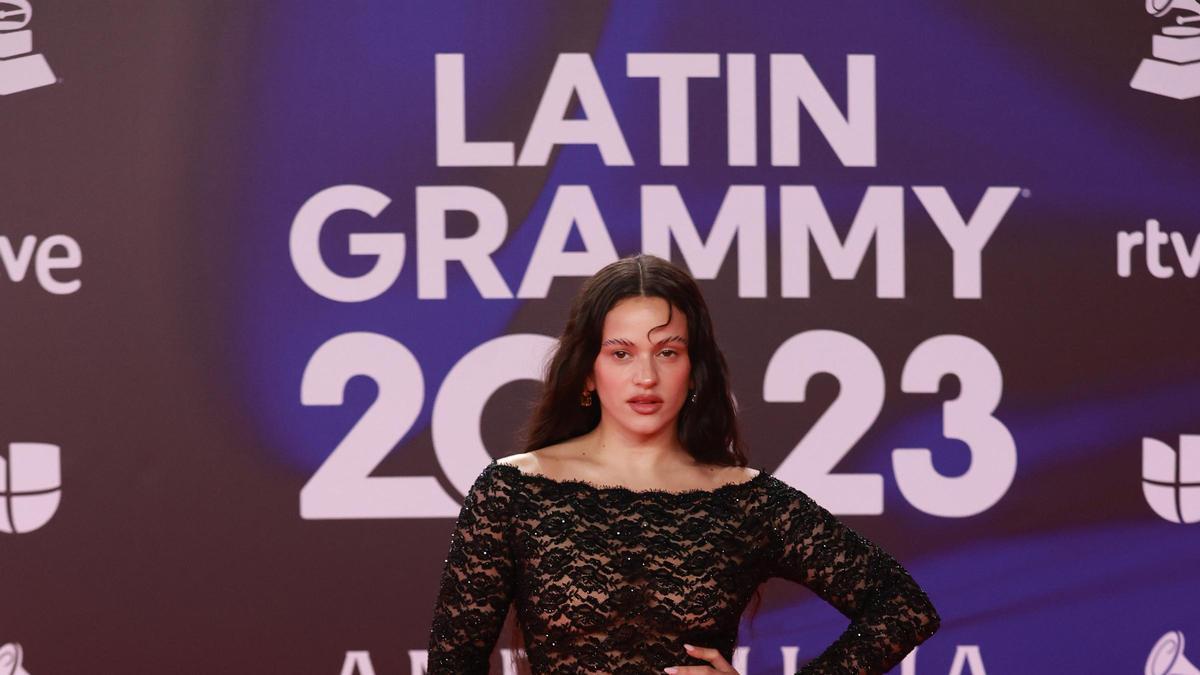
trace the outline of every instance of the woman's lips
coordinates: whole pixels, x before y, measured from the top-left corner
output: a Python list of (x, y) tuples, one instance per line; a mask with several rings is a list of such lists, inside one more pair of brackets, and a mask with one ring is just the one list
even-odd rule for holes
[(662, 405), (662, 401), (648, 402), (629, 401), (629, 405), (634, 411), (644, 415), (652, 414), (658, 411)]

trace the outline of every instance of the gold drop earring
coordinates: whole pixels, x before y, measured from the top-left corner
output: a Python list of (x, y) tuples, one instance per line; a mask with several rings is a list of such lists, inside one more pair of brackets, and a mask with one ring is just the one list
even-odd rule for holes
[(592, 405), (592, 395), (591, 391), (585, 389), (581, 395), (580, 405), (584, 407), (588, 407)]

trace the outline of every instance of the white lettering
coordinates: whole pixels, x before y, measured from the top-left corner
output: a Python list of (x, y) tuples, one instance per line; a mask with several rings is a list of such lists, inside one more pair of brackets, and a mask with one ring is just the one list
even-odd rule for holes
[(797, 102), (808, 112), (844, 166), (863, 166), (872, 167), (876, 165), (876, 111), (874, 54), (852, 54), (847, 56), (847, 114), (842, 116), (836, 104), (803, 55), (795, 54), (772, 54), (770, 58), (771, 138), (772, 164), (776, 166), (800, 166), (800, 120)]
[[(65, 234), (55, 234), (47, 237), (39, 244), (35, 235), (27, 235), (23, 237), (18, 248), (14, 250), (12, 242), (7, 236), (0, 236), (0, 264), (11, 281), (19, 283), (24, 280), (32, 263), (38, 284), (46, 291), (56, 295), (72, 294), (80, 289), (82, 283), (80, 279), (61, 281), (55, 278), (51, 271), (59, 269), (78, 269), (81, 265), (82, 254), (81, 247), (75, 239)], [(55, 255), (55, 247), (61, 247), (63, 251), (62, 255)]]
[(307, 200), (298, 211), (291, 226), (289, 244), (292, 263), (301, 280), (315, 292), (331, 300), (343, 302), (359, 302), (372, 299), (387, 290), (395, 281), (403, 268), (405, 257), (405, 236), (401, 233), (353, 233), (349, 235), (349, 251), (351, 255), (378, 255), (375, 266), (367, 273), (358, 277), (345, 277), (334, 272), (326, 264), (320, 253), (320, 235), (325, 224), (333, 214), (347, 210), (359, 211), (375, 218), (391, 201), (386, 195), (367, 187), (356, 185), (339, 185), (323, 190)]
[(730, 186), (715, 219), (707, 240), (702, 241), (677, 186), (671, 185), (650, 185), (642, 187), (642, 251), (669, 259), (671, 255), (670, 240), (674, 238), (691, 274), (698, 279), (715, 279), (736, 235), (738, 242), (739, 297), (766, 297), (766, 267), (759, 263), (767, 257), (766, 234), (765, 187), (760, 185)]
[(720, 63), (718, 54), (647, 54), (627, 54), (627, 76), (632, 77), (650, 77), (659, 79), (659, 107), (660, 163), (664, 166), (687, 166), (689, 161), (688, 134), (689, 127), (688, 108), (688, 83), (690, 78), (714, 78), (720, 75)]
[(376, 675), (369, 652), (365, 651), (349, 651), (346, 652), (340, 675)]
[(755, 166), (757, 162), (757, 120), (756, 87), (755, 76), (756, 70), (754, 54), (728, 54), (727, 59), (727, 90), (728, 162), (730, 166)]
[(1145, 238), (1143, 233), (1135, 231), (1131, 232), (1119, 231), (1117, 234), (1117, 265), (1118, 275), (1126, 278), (1131, 275), (1131, 259), (1133, 251), (1138, 246), (1144, 244)]
[(513, 164), (514, 149), (512, 142), (466, 142), (466, 122), (464, 56), (460, 53), (450, 54), (436, 54), (435, 59), (435, 113), (437, 166), (509, 166)]
[[(589, 186), (565, 185), (558, 187), (518, 291), (519, 298), (545, 298), (552, 279), (560, 276), (587, 277), (619, 258)], [(563, 251), (573, 225), (577, 225), (585, 245), (586, 251)]]
[[(492, 193), (481, 188), (466, 186), (423, 186), (416, 189), (418, 259), (418, 299), (443, 299), (447, 297), (446, 280), (446, 263), (452, 260), (461, 262), (483, 298), (511, 298), (512, 294), (491, 257), (503, 242), (507, 232), (507, 214), (503, 203)], [(467, 211), (477, 218), (478, 228), (473, 236), (452, 239), (446, 236), (446, 215), (447, 211)]]
[(1196, 237), (1190, 249), (1183, 234), (1179, 232), (1164, 232), (1160, 230), (1160, 222), (1155, 219), (1147, 219), (1145, 233), (1136, 231), (1118, 231), (1117, 236), (1117, 272), (1120, 277), (1128, 278), (1132, 273), (1131, 264), (1134, 249), (1144, 244), (1146, 265), (1151, 274), (1157, 278), (1164, 279), (1172, 277), (1176, 270), (1162, 260), (1162, 246), (1169, 241), (1179, 265), (1180, 269), (1187, 278), (1196, 278), (1200, 271), (1200, 234)]
[(980, 298), (982, 281), (981, 254), (984, 247), (1020, 192), (1018, 187), (988, 187), (968, 223), (964, 222), (945, 188), (940, 186), (919, 187), (912, 188), (953, 251), (953, 294), (955, 298)]
[[(814, 185), (784, 185), (779, 192), (781, 298), (810, 297), (810, 237), (833, 279), (854, 279), (873, 240), (876, 259), (876, 297), (905, 298), (905, 255), (904, 188), (897, 186), (868, 186), (844, 238), (839, 234)], [(672, 240), (697, 279), (716, 279), (736, 236), (738, 244), (738, 285), (740, 297), (767, 297), (766, 188), (761, 185), (729, 185), (706, 239), (702, 239), (677, 185), (641, 186), (642, 250), (670, 259)], [(460, 262), (482, 298), (508, 299), (514, 296), (493, 259), (508, 235), (508, 214), (498, 196), (482, 188), (467, 186), (420, 186), (416, 187), (417, 298), (446, 299), (448, 262)], [(354, 233), (349, 236), (350, 254), (378, 256), (374, 268), (360, 277), (344, 277), (332, 271), (322, 258), (319, 243), (323, 226), (337, 211), (356, 210), (375, 218), (390, 202), (389, 197), (364, 186), (346, 185), (325, 189), (303, 204), (293, 222), (290, 239), (293, 264), (302, 280), (319, 295), (343, 302), (358, 302), (376, 297), (395, 284), (407, 257), (404, 233)], [(554, 277), (587, 276), (617, 258), (616, 249), (589, 186), (564, 185), (557, 187), (516, 295), (521, 298), (544, 298)], [(980, 297), (982, 251), (1012, 203), (1019, 188), (989, 187), (966, 223), (942, 186), (912, 188), (954, 253), (954, 297)], [(48, 239), (36, 258), (43, 269), (78, 265), (79, 254), (66, 239)], [(15, 252), (9, 241), (0, 239), (0, 258), (13, 279), (23, 278), (37, 245), (28, 237)], [(469, 212), (479, 225), (471, 237), (447, 237), (447, 212)], [(1189, 252), (1181, 236), (1172, 240), (1189, 276), (1200, 267), (1200, 242)], [(585, 251), (564, 251), (573, 226), (578, 228)], [(68, 246), (68, 256), (52, 259), (48, 253), (50, 245)], [(1123, 260), (1133, 246), (1121, 243)]]
[[(520, 166), (543, 166), (547, 164), (553, 147), (559, 144), (595, 144), (605, 165), (614, 166), (632, 165), (633, 161), (610, 104), (590, 56), (582, 53), (567, 53), (559, 55), (544, 92), (517, 162)], [(568, 108), (573, 94), (577, 95), (585, 119), (567, 119)]]
[(1149, 270), (1155, 277), (1163, 279), (1173, 276), (1175, 270), (1168, 266), (1163, 265), (1161, 261), (1161, 245), (1168, 242), (1169, 236), (1159, 230), (1160, 222), (1154, 219), (1148, 219), (1146, 226), (1146, 263)]
[(968, 666), (972, 675), (986, 675), (986, 671), (983, 663), (979, 646), (975, 645), (958, 645), (955, 654), (951, 667), (950, 675), (963, 675), (963, 670), (964, 666)]
[(1184, 275), (1189, 278), (1195, 278), (1200, 270), (1200, 235), (1199, 233), (1194, 241), (1190, 253), (1187, 248), (1185, 240), (1182, 234), (1178, 232), (1170, 233), (1171, 242), (1175, 250), (1176, 255), (1181, 265)]
[(876, 294), (882, 298), (904, 298), (903, 189), (899, 187), (868, 186), (844, 243), (839, 238), (814, 186), (783, 186), (780, 193), (781, 231), (781, 276), (783, 297), (809, 297), (809, 234), (815, 242), (833, 279), (850, 279), (856, 275), (872, 238), (876, 238)]

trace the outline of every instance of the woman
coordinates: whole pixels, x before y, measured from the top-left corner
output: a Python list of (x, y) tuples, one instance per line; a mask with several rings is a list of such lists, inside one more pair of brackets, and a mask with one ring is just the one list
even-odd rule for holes
[(429, 675), (487, 673), (490, 654), (513, 601), (532, 673), (674, 673), (678, 675), (730, 673), (740, 615), (762, 582), (773, 576), (804, 584), (852, 620), (838, 639), (804, 668), (801, 673), (883, 673), (936, 631), (941, 619), (924, 592), (893, 558), (837, 520), (809, 497), (766, 472), (748, 467), (730, 394), (725, 359), (716, 344), (706, 305), (692, 277), (658, 256), (640, 255), (607, 265), (582, 286), (546, 373), (543, 391), (527, 428), (524, 452), (489, 462), (466, 496), (452, 536), (434, 612), (429, 647)]

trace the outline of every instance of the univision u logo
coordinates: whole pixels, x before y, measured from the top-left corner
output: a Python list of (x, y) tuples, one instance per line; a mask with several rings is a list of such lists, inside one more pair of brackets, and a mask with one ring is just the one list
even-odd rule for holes
[(1148, 504), (1160, 517), (1175, 523), (1200, 523), (1200, 435), (1181, 435), (1178, 451), (1155, 438), (1142, 438), (1142, 470), (1143, 492)]
[(0, 455), (0, 532), (13, 533), (24, 533), (33, 531), (47, 524), (57, 510), (61, 497), (61, 467), (59, 446), (51, 444), (27, 442), (14, 442), (9, 445), (8, 459)]

